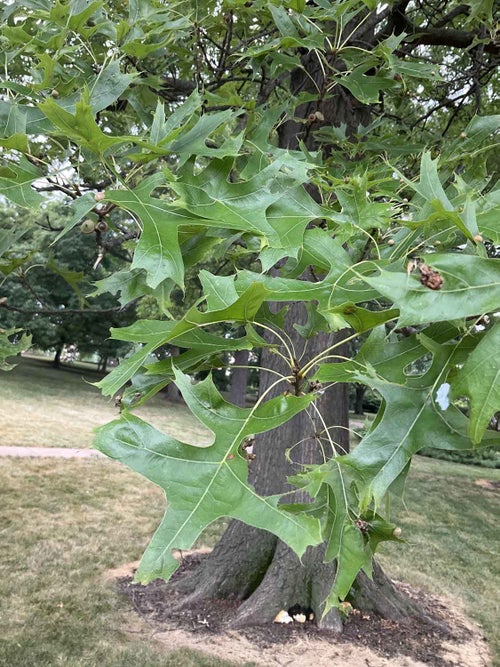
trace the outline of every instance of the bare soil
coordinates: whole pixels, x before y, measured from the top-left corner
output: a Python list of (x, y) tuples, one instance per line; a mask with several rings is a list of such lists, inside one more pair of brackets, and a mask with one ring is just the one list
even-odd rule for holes
[(495, 481), (484, 479), (478, 479), (475, 483), (483, 488), (493, 491), (500, 491), (500, 481)]
[(169, 649), (184, 647), (197, 649), (242, 664), (254, 663), (259, 666), (316, 667), (410, 667), (487, 667), (491, 660), (487, 645), (479, 630), (445, 599), (425, 594), (401, 583), (396, 584), (420, 603), (434, 623), (417, 618), (398, 623), (355, 611), (346, 618), (343, 635), (320, 631), (314, 623), (268, 624), (236, 631), (230, 629), (229, 624), (238, 605), (238, 601), (211, 599), (192, 607), (182, 607), (182, 596), (170, 586), (200, 564), (206, 553), (191, 553), (184, 556), (180, 567), (169, 583), (157, 580), (145, 586), (131, 583), (136, 562), (109, 574), (116, 578), (119, 590), (128, 598), (133, 609), (145, 622), (155, 638)]

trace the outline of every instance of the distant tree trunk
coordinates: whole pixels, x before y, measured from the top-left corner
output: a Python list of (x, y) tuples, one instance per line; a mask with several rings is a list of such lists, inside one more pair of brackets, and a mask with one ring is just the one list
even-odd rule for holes
[(234, 365), (231, 371), (231, 380), (229, 397), (230, 402), (241, 407), (245, 407), (246, 402), (248, 369), (240, 366), (247, 366), (248, 364), (249, 355), (248, 350), (237, 350), (234, 354)]
[(106, 372), (107, 369), (108, 357), (106, 356), (102, 357), (101, 356), (98, 366), (98, 371), (102, 372)]
[(355, 395), (354, 412), (358, 415), (364, 415), (364, 409), (363, 405), (364, 401), (364, 397), (366, 392), (366, 385), (356, 383), (354, 384), (355, 390)]
[(61, 356), (63, 349), (63, 345), (59, 345), (56, 349), (56, 351), (52, 362), (52, 366), (57, 369), (61, 368), (60, 367)]
[[(167, 386), (164, 392), (168, 401), (173, 403), (177, 403), (181, 402), (181, 396), (179, 391), (177, 387), (174, 382), (170, 382)], [(175, 346), (169, 346), (170, 357), (174, 357), (179, 355), (180, 351), (179, 347)]]

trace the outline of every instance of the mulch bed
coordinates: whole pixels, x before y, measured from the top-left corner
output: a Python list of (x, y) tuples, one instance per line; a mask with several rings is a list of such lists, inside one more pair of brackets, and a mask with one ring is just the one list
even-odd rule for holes
[[(330, 638), (333, 644), (349, 643), (367, 647), (385, 657), (393, 657), (397, 655), (406, 655), (435, 667), (446, 667), (451, 664), (440, 656), (443, 641), (459, 643), (468, 639), (471, 631), (460, 623), (441, 600), (421, 593), (404, 584), (397, 585), (418, 602), (428, 616), (436, 620), (435, 624), (419, 617), (399, 622), (390, 621), (367, 613), (353, 613), (345, 620), (344, 629), (341, 635), (319, 629), (314, 623), (295, 623), (287, 625), (274, 623), (238, 630), (249, 640), (261, 648), (265, 648), (296, 641), (300, 636), (316, 637), (324, 640)], [(176, 627), (196, 634), (220, 634), (224, 633), (238, 606), (238, 601), (213, 599), (197, 602), (195, 607), (175, 608), (182, 600), (182, 596), (163, 580), (156, 580), (145, 586), (132, 583), (132, 577), (122, 577), (117, 580), (119, 590), (129, 598), (135, 611), (158, 630)], [(181, 565), (172, 578), (171, 583), (176, 581), (198, 566), (206, 555), (192, 554), (184, 559)]]

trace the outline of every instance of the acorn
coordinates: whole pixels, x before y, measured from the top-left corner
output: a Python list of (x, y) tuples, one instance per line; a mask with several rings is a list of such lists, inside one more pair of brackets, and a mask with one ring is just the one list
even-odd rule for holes
[(391, 238), (387, 241), (388, 245), (393, 246), (395, 244), (395, 240), (392, 238)]
[(401, 527), (395, 527), (392, 534), (394, 536), (392, 537), (398, 538), (401, 536), (402, 532), (402, 531)]
[(108, 225), (104, 220), (100, 220), (95, 226), (95, 230), (100, 232), (104, 232), (107, 231), (108, 227)]
[(87, 219), (81, 224), (80, 229), (83, 234), (88, 234), (93, 233), (95, 229), (95, 222), (89, 219)]
[(58, 98), (60, 94), (59, 93), (56, 89), (53, 89), (50, 94), (52, 98)]
[(103, 191), (95, 193), (94, 198), (96, 202), (99, 202), (105, 199), (105, 192), (101, 192)]
[(476, 234), (475, 236), (474, 234), (473, 240), (478, 243), (479, 243), (483, 242), (483, 238), (482, 235), (478, 234)]

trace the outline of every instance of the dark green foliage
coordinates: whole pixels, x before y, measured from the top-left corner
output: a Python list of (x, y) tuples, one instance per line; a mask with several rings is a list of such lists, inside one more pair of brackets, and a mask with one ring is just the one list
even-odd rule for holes
[(477, 450), (463, 451), (448, 451), (440, 449), (428, 448), (423, 448), (419, 453), (424, 456), (437, 459), (451, 461), (464, 464), (496, 469), (500, 468), (500, 450), (498, 446), (496, 447), (488, 447)]

